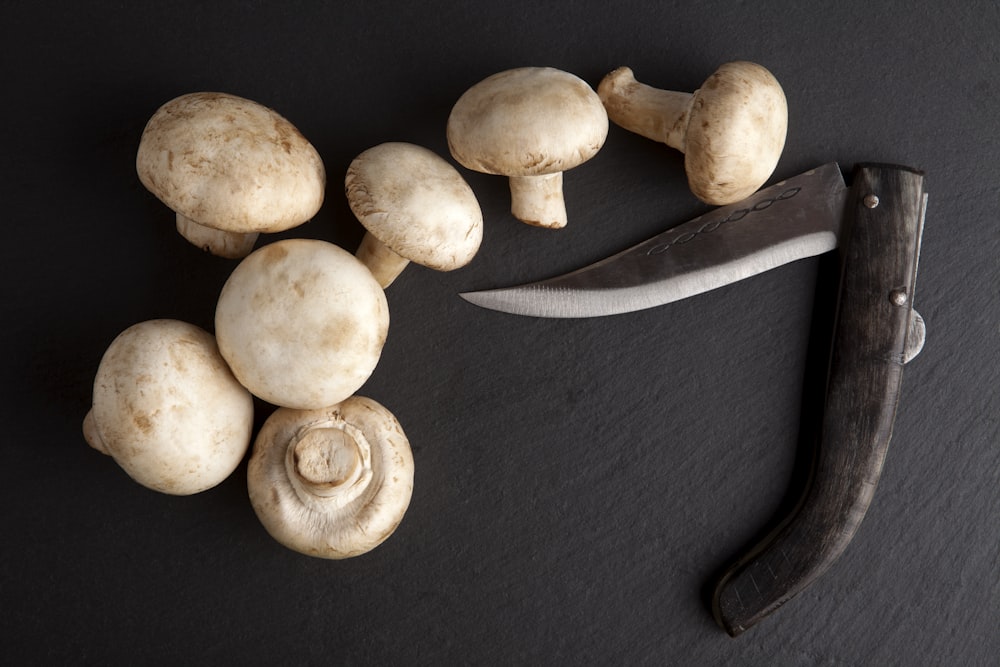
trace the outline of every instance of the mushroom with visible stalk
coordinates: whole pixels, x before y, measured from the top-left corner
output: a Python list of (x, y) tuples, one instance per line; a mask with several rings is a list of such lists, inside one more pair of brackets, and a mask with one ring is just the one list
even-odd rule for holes
[(407, 509), (412, 493), (414, 465), (408, 440), (396, 418), (384, 407), (372, 399), (354, 396), (333, 407), (304, 411), (279, 408), (265, 421), (255, 442), (247, 473), (249, 495), (253, 508), (268, 533), (281, 544), (300, 553), (321, 558), (340, 559), (360, 555), (378, 546), (394, 532)]
[(385, 293), (366, 267), (350, 253), (327, 241), (307, 239), (285, 239), (258, 248), (238, 264), (222, 288), (216, 307), (215, 325), (219, 348), (237, 379), (257, 397), (279, 406), (312, 410), (341, 402), (361, 387), (377, 365), (388, 332), (389, 314)]
[(441, 271), (450, 271), (466, 265), (478, 251), (483, 235), (483, 219), (479, 203), (471, 188), (452, 165), (428, 149), (408, 143), (388, 142), (368, 149), (354, 159), (347, 170), (345, 181), (346, 194), (351, 210), (367, 230), (356, 255), (371, 271), (383, 288), (390, 285), (410, 261)]
[(190, 495), (214, 487), (233, 473), (249, 447), (253, 424), (253, 401), (249, 392), (235, 379), (219, 353), (214, 336), (194, 325), (174, 320), (149, 320), (130, 327), (116, 337), (102, 357), (94, 382), (92, 407), (84, 419), (83, 431), (86, 441), (95, 449), (111, 456), (134, 480), (150, 489), (173, 495)]
[(589, 84), (572, 74), (550, 67), (522, 67), (494, 74), (469, 88), (454, 105), (447, 122), (447, 139), (451, 153), (458, 162), (471, 170), (509, 177), (512, 213), (517, 219), (532, 225), (549, 228), (562, 228), (568, 223), (563, 192), (563, 172), (575, 167), (592, 158), (603, 147), (608, 131), (608, 116), (599, 98)]
[(607, 74), (598, 86), (598, 93), (614, 123), (630, 131), (663, 143), (685, 154), (685, 168), (691, 190), (702, 201), (715, 205), (723, 205), (742, 200), (760, 188), (773, 173), (784, 146), (787, 129), (787, 104), (781, 85), (768, 70), (755, 63), (738, 61), (721, 65), (694, 94), (657, 89), (637, 81), (629, 67), (621, 67)]
[(241, 258), (250, 253), (260, 232), (279, 232), (296, 226), (312, 218), (324, 202), (325, 168), (317, 151), (287, 119), (259, 103), (225, 93), (201, 92), (179, 96), (160, 107), (149, 120), (141, 136), (136, 161), (137, 174), (145, 187), (176, 213), (177, 230), (192, 243), (216, 255), (229, 258)]

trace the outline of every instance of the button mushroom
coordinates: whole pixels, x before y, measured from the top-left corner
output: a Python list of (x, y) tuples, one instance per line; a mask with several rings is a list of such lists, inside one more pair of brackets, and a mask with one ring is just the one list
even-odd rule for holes
[(95, 378), (92, 407), (84, 421), (84, 437), (92, 447), (112, 457), (135, 481), (153, 490), (176, 495), (190, 495), (215, 486), (228, 477), (238, 465), (249, 447), (253, 422), (253, 402), (250, 393), (238, 383), (220, 355), (214, 337), (197, 326), (180, 321), (160, 319), (135, 324), (117, 336), (103, 356)]
[(701, 88), (692, 94), (657, 89), (636, 81), (631, 69), (623, 67), (610, 72), (598, 86), (598, 93), (605, 105), (610, 119), (621, 127), (679, 150), (685, 154), (685, 168), (691, 190), (702, 201), (717, 206), (742, 200), (760, 188), (773, 173), (784, 146), (787, 128), (787, 105), (781, 86), (770, 72), (758, 64), (747, 62), (732, 62), (723, 65), (705, 81)]
[(219, 348), (238, 380), (259, 398), (279, 406), (312, 410), (341, 402), (361, 387), (377, 365), (387, 334), (389, 315), (385, 293), (366, 267), (350, 253), (326, 241), (306, 239), (286, 239), (260, 247), (239, 263), (224, 285), (216, 306), (215, 325)]
[(509, 176), (512, 201), (511, 211), (516, 218), (529, 224), (550, 228), (561, 228), (567, 224), (562, 173), (592, 158), (604, 144), (608, 131), (608, 118), (599, 98), (587, 83), (570, 73), (547, 67), (524, 67), (497, 73), (474, 85), (461, 96), (452, 109), (447, 124), (447, 138), (451, 153), (458, 162), (469, 169), (490, 174)]
[(410, 261), (441, 271), (450, 271), (466, 265), (478, 251), (483, 235), (483, 219), (479, 204), (471, 188), (452, 165), (428, 149), (408, 143), (388, 142), (371, 148), (358, 155), (349, 166), (345, 179), (346, 194), (351, 209), (367, 231), (356, 254), (384, 288), (391, 284)]
[(251, 251), (259, 233), (283, 231), (313, 218), (324, 200), (325, 170), (317, 151), (290, 122), (271, 109), (252, 101), (224, 93), (202, 92), (179, 96), (160, 107), (149, 120), (141, 137), (136, 160), (137, 173), (144, 186), (176, 213), (177, 230), (192, 243), (218, 256), (242, 258)]
[(253, 508), (268, 533), (284, 546), (310, 556), (339, 559), (360, 555), (378, 546), (392, 534), (402, 519), (411, 498), (414, 466), (409, 443), (398, 421), (386, 408), (369, 398), (354, 396), (333, 407), (304, 411), (279, 408), (265, 421), (255, 442), (247, 473), (249, 495)]

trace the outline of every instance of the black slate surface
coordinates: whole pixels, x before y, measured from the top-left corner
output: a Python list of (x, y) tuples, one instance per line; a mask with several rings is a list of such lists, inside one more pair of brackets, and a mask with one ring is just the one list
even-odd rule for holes
[[(937, 3), (512, 2), (489, 5), (455, 2), (217, 3), (5, 3), (0, 9), (0, 80), (4, 88), (0, 175), (5, 203), (3, 369), (6, 421), (0, 499), (6, 530), (0, 565), (0, 656), (6, 664), (678, 664), (801, 665), (821, 664), (990, 665), (1000, 656), (1000, 457), (998, 415), (1000, 121), (1000, 11), (993, 2)], [(381, 362), (361, 391), (394, 411), (411, 440), (417, 470), (411, 507), (395, 535), (370, 554), (340, 563), (306, 558), (277, 545), (260, 527), (246, 497), (245, 464), (221, 486), (193, 497), (169, 497), (144, 489), (84, 443), (80, 428), (101, 354), (116, 334), (135, 322), (156, 317), (181, 318), (211, 330), (215, 298), (236, 262), (203, 255), (174, 234), (171, 216), (134, 176), (134, 154), (144, 123), (160, 104), (186, 91), (219, 90), (250, 97), (282, 112), (319, 148), (328, 172), (327, 203), (312, 222), (280, 235), (327, 239), (354, 250), (362, 234), (342, 195), (343, 172), (356, 153), (385, 140), (412, 141), (448, 156), (443, 127), (452, 104), (465, 89), (494, 72), (521, 65), (554, 65), (596, 84), (612, 67), (630, 65), (639, 79), (661, 87), (692, 91), (717, 65), (739, 58), (768, 66), (785, 88), (791, 114), (787, 144), (773, 181), (832, 160), (897, 162), (924, 169), (930, 196), (915, 306), (928, 322), (928, 345), (906, 369), (894, 436), (874, 503), (851, 547), (822, 580), (735, 641), (715, 626), (706, 603), (714, 575), (792, 502), (802, 482), (801, 414), (816, 392), (816, 349), (830, 296), (830, 258), (808, 259), (705, 295), (645, 312), (588, 320), (539, 320), (477, 310), (456, 293), (548, 277), (592, 262), (706, 210), (686, 189), (681, 155), (614, 127), (599, 156), (564, 177), (570, 224), (560, 232), (530, 228), (512, 219), (504, 179), (463, 171), (482, 204), (487, 229), (480, 253), (469, 266), (448, 275), (413, 266), (387, 292), (393, 322)]]

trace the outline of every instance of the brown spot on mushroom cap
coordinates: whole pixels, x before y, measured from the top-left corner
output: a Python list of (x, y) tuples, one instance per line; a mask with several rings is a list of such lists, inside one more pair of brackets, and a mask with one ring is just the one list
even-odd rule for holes
[(136, 159), (137, 173), (143, 184), (172, 210), (202, 225), (233, 232), (272, 232), (287, 229), (310, 219), (321, 207), (325, 188), (325, 172), (322, 160), (314, 148), (290, 122), (271, 109), (250, 100), (222, 93), (204, 92), (184, 95), (167, 102), (154, 113), (144, 129)]
[(263, 246), (249, 255), (237, 266), (223, 287), (216, 307), (215, 324), (220, 351), (235, 375), (251, 392), (274, 405), (307, 409), (335, 404), (351, 395), (366, 381), (378, 362), (387, 335), (389, 316), (385, 294), (366, 267), (348, 252), (326, 241), (307, 239), (287, 239)]
[(787, 129), (787, 103), (780, 84), (766, 68), (751, 62), (731, 62), (721, 66), (694, 94), (686, 137), (685, 164), (690, 186), (695, 195), (708, 203), (725, 204), (741, 200), (756, 191), (772, 174), (783, 150)]
[(128, 328), (115, 339), (103, 356), (94, 381), (92, 421), (104, 450), (136, 481), (152, 489), (171, 494), (192, 494), (215, 486), (231, 474), (241, 460), (249, 445), (253, 420), (253, 403), (249, 392), (237, 382), (220, 356), (214, 337), (197, 326), (174, 320), (149, 320)]
[(388, 142), (366, 150), (353, 160), (346, 173), (345, 190), (351, 209), (367, 230), (395, 253), (407, 259), (437, 270), (448, 271), (467, 265), (479, 249), (483, 234), (483, 220), (480, 206), (472, 189), (452, 165), (432, 151), (412, 144), (396, 142)]
[(570, 73), (547, 67), (524, 67), (497, 73), (479, 82), (466, 91), (455, 104), (448, 119), (447, 138), (452, 155), (465, 167), (485, 173), (510, 176), (533, 176), (568, 170), (591, 158), (603, 145), (608, 133), (607, 113), (595, 91), (583, 80)]

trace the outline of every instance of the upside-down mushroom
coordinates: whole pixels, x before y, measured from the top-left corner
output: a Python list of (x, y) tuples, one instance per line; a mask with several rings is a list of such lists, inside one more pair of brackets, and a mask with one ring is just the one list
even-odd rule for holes
[(676, 149), (685, 154), (685, 169), (692, 192), (705, 203), (722, 205), (742, 200), (760, 188), (774, 171), (783, 149), (787, 130), (787, 103), (780, 84), (768, 70), (758, 64), (739, 61), (724, 64), (706, 80), (699, 90), (689, 93), (657, 89), (637, 81), (629, 67), (621, 67), (607, 74), (598, 86), (598, 93), (612, 122), (628, 130)]
[(286, 239), (260, 247), (239, 263), (224, 285), (216, 305), (215, 325), (219, 348), (237, 379), (259, 398), (282, 407), (313, 409), (336, 404), (352, 395), (367, 380), (377, 364), (387, 335), (389, 315), (385, 292), (365, 266), (349, 252), (327, 241), (308, 239)]
[(288, 120), (260, 103), (224, 93), (202, 92), (179, 96), (160, 107), (149, 120), (141, 137), (136, 160), (137, 173), (144, 186), (176, 213), (177, 230), (194, 245), (221, 257), (240, 258), (250, 253), (260, 232), (279, 232), (301, 224), (313, 217), (324, 201), (325, 169), (318, 152)]
[(166, 319), (145, 321), (130, 327), (116, 337), (102, 357), (94, 382), (92, 407), (83, 422), (84, 439), (95, 449), (112, 457), (134, 480), (150, 489), (173, 495), (190, 495), (218, 485), (235, 470), (249, 447), (253, 422), (253, 402), (250, 393), (235, 379), (221, 356), (212, 335), (193, 324)]
[(390, 285), (410, 261), (441, 271), (450, 271), (467, 265), (478, 251), (483, 235), (483, 217), (478, 201), (471, 188), (452, 165), (428, 149), (408, 143), (387, 142), (364, 151), (351, 162), (345, 177), (345, 189), (350, 208), (367, 231), (356, 254), (384, 288)]
[(563, 192), (563, 173), (592, 158), (603, 147), (608, 131), (608, 116), (598, 96), (589, 84), (573, 74), (549, 67), (523, 67), (497, 73), (472, 86), (456, 102), (447, 121), (447, 139), (452, 156), (466, 168), (489, 174), (508, 176), (511, 192), (511, 211), (515, 218), (532, 225), (549, 228), (562, 228), (568, 223)]
[(394, 532), (407, 508), (412, 494), (414, 465), (408, 440), (396, 418), (384, 407), (372, 399), (354, 396), (333, 407), (305, 411), (280, 408), (270, 415), (260, 430), (248, 466), (248, 490), (252, 506), (267, 532), (281, 544), (300, 553), (321, 558), (340, 559), (360, 555), (378, 546)]

